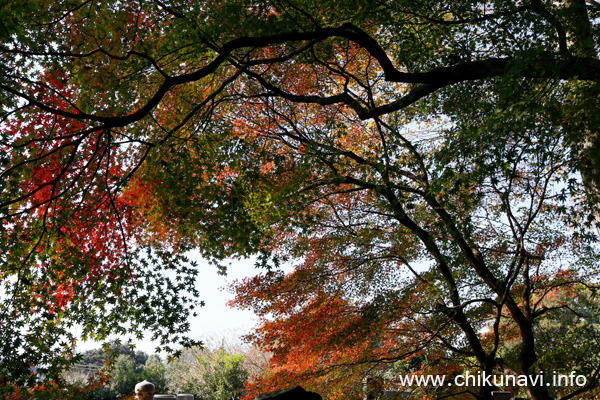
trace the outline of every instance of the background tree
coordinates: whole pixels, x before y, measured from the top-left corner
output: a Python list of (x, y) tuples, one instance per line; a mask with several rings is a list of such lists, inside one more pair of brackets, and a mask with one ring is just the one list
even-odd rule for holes
[[(111, 342), (108, 357), (105, 349), (96, 349), (83, 352), (79, 358), (79, 363), (71, 367), (64, 375), (64, 380), (76, 387), (82, 388), (85, 395), (81, 397), (90, 400), (113, 400), (134, 395), (134, 388), (137, 383), (147, 379), (155, 385), (157, 393), (167, 393), (166, 366), (157, 355), (149, 355), (140, 351), (134, 351), (128, 346)], [(97, 373), (107, 379), (91, 388), (86, 387)]]
[(206, 371), (202, 376), (202, 383), (198, 389), (198, 398), (207, 400), (211, 399), (226, 400), (239, 400), (244, 394), (244, 385), (248, 377), (248, 372), (243, 368), (244, 360), (243, 354), (228, 354), (222, 350), (217, 350), (210, 361), (206, 359), (201, 359), (201, 363)]
[(135, 385), (140, 381), (141, 373), (141, 369), (136, 369), (135, 362), (129, 355), (119, 355), (111, 369), (111, 374), (112, 378), (110, 383), (110, 387), (116, 396), (118, 398), (134, 394)]
[(148, 361), (148, 354), (142, 351), (132, 349), (129, 345), (120, 342), (112, 341), (102, 348), (87, 350), (79, 354), (77, 365), (72, 368), (72, 370), (80, 370), (86, 372), (95, 372), (101, 369), (107, 360), (116, 358), (120, 355), (126, 355), (132, 358), (134, 361), (136, 369), (142, 367)]
[(211, 350), (207, 349), (194, 348), (186, 349), (179, 358), (170, 363), (168, 369), (168, 378), (170, 391), (176, 393), (189, 393), (200, 399), (239, 400), (245, 393), (245, 383), (256, 370), (255, 349), (243, 349), (238, 345), (219, 347)]
[[(139, 378), (140, 374), (148, 360), (148, 355), (141, 351), (135, 351), (128, 345), (118, 342), (112, 341), (101, 348), (87, 350), (77, 355), (77, 363), (69, 367), (62, 375), (64, 381), (76, 387), (89, 390), (84, 397), (91, 400), (115, 400), (120, 393), (113, 388), (117, 385), (121, 388), (120, 392), (129, 394), (133, 390), (128, 387), (129, 383), (119, 383), (125, 380), (131, 381)], [(133, 383), (133, 388), (139, 380)], [(90, 382), (95, 382), (90, 388)]]
[[(597, 205), (597, 89), (600, 67), (596, 49), (598, 6), (578, 0), (561, 2), (465, 1), (248, 2), (239, 0), (192, 3), (148, 1), (128, 2), (6, 2), (0, 9), (0, 87), (3, 109), (0, 253), (4, 286), (3, 321), (15, 321), (1, 326), (3, 379), (11, 385), (34, 384), (28, 366), (37, 364), (50, 380), (70, 361), (70, 325), (84, 326), (84, 336), (101, 340), (110, 333), (151, 328), (161, 342), (184, 341), (185, 315), (192, 302), (194, 270), (183, 263), (186, 249), (197, 247), (213, 261), (259, 253), (271, 272), (241, 289), (239, 303), (274, 315), (273, 336), (285, 322), (300, 328), (293, 335), (311, 334), (311, 315), (327, 315), (350, 332), (366, 331), (371, 338), (349, 351), (352, 335), (347, 335), (337, 359), (326, 352), (340, 340), (335, 330), (322, 332), (324, 341), (305, 348), (316, 366), (350, 364), (379, 365), (387, 359), (378, 349), (397, 349), (389, 358), (409, 357), (423, 351), (462, 367), (469, 360), (480, 371), (511, 371), (495, 357), (506, 338), (499, 328), (504, 315), (517, 325), (519, 349), (512, 371), (531, 374), (539, 370), (535, 326), (547, 310), (533, 299), (558, 287), (595, 281), (596, 241), (592, 231)], [(279, 260), (292, 259), (298, 270), (287, 278), (275, 269)], [(549, 398), (547, 388), (525, 388), (533, 399)], [(489, 387), (471, 391), (474, 396), (489, 399)], [(340, 321), (327, 308), (327, 304), (349, 318)], [(282, 340), (275, 350), (298, 345)], [(171, 279), (166, 270), (175, 270), (179, 279)], [(481, 332), (491, 327), (492, 341)]]
[[(595, 288), (589, 289), (588, 285), (576, 285), (568, 289), (556, 288), (543, 299), (544, 304), (549, 310), (540, 320), (535, 328), (535, 333), (540, 355), (540, 370), (546, 371), (546, 381), (551, 381), (553, 375), (561, 374), (566, 376), (574, 372), (578, 375), (593, 376), (597, 369), (599, 360), (596, 355), (600, 349), (598, 317), (599, 317), (599, 304)], [(549, 390), (555, 398), (569, 393), (577, 389), (577, 385), (563, 380), (560, 385), (551, 385)], [(515, 354), (518, 350), (519, 342), (507, 340), (499, 353), (504, 360), (514, 359)], [(504, 327), (507, 331), (514, 331), (514, 326), (508, 321), (509, 325)], [(589, 396), (597, 395), (598, 387)]]

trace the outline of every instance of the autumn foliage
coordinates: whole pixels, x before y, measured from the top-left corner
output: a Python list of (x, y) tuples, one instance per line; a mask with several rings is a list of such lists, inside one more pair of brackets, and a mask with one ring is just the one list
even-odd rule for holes
[(411, 390), (416, 397), (490, 399), (492, 386), (402, 388), (399, 375), (484, 373), (515, 376), (568, 367), (587, 378), (584, 387), (545, 387), (526, 384), (512, 390), (533, 399), (568, 398), (595, 391), (599, 377), (596, 341), (577, 338), (597, 335), (597, 230), (600, 200), (598, 90), (600, 71), (596, 41), (600, 9), (593, 2), (361, 1), (94, 1), (8, 2), (0, 6), (0, 125), (0, 278), (0, 376), (8, 394), (61, 386), (61, 372), (74, 362), (75, 327), (84, 339), (105, 340), (111, 335), (141, 336), (148, 330), (163, 350), (189, 344), (187, 314), (201, 302), (194, 286), (198, 267), (185, 256), (193, 248), (223, 271), (226, 259), (254, 256), (261, 274), (235, 285), (234, 305), (255, 310), (261, 322), (249, 338), (274, 355), (267, 372), (249, 384), (250, 394), (300, 383), (331, 398), (375, 396), (385, 389)]

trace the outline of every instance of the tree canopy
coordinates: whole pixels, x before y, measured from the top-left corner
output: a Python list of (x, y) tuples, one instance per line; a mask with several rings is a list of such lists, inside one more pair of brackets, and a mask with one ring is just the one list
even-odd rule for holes
[[(306, 379), (332, 396), (357, 392), (364, 376), (385, 374), (404, 362), (417, 373), (475, 371), (508, 375), (537, 374), (559, 366), (562, 342), (546, 337), (565, 321), (581, 327), (581, 332), (595, 332), (598, 247), (596, 232), (600, 194), (598, 21), (600, 5), (594, 1), (574, 0), (545, 1), (333, 0), (205, 0), (108, 0), (8, 1), (0, 5), (0, 216), (1, 312), (0, 337), (0, 379), (7, 392), (33, 389), (38, 379), (53, 380), (72, 361), (73, 327), (82, 327), (83, 337), (104, 341), (108, 335), (128, 332), (139, 335), (147, 328), (167, 350), (177, 343), (189, 345), (186, 315), (201, 302), (193, 286), (198, 269), (186, 259), (187, 250), (196, 249), (219, 266), (226, 258), (258, 255), (263, 274), (238, 285), (236, 304), (254, 309), (264, 319), (255, 339), (274, 354), (272, 370), (257, 387), (265, 388), (295, 379)], [(528, 384), (519, 389), (533, 399), (568, 398), (596, 389), (600, 370), (586, 351), (572, 351), (572, 368), (587, 379), (585, 386), (550, 387)], [(489, 399), (493, 386), (445, 387), (427, 392), (432, 397), (454, 395)], [(288, 275), (278, 268), (283, 261), (295, 267)], [(597, 351), (597, 343), (586, 340), (584, 348)]]

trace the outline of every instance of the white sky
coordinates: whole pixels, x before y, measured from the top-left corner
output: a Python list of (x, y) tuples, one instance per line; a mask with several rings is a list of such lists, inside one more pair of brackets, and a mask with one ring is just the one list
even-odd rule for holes
[(191, 319), (191, 338), (199, 340), (229, 338), (234, 339), (246, 334), (255, 326), (256, 320), (254, 314), (248, 310), (241, 310), (227, 307), (226, 303), (233, 299), (233, 295), (226, 290), (226, 286), (233, 281), (256, 275), (260, 271), (255, 269), (253, 260), (245, 260), (241, 261), (233, 261), (228, 268), (227, 276), (218, 275), (216, 267), (210, 265), (199, 260), (200, 270), (197, 286), (200, 293), (200, 299), (205, 302), (205, 306), (197, 309), (198, 316)]

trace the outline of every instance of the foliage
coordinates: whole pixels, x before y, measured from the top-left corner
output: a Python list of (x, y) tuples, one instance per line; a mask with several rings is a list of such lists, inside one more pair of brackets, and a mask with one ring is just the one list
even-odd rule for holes
[(172, 392), (193, 394), (196, 399), (203, 400), (239, 400), (244, 394), (244, 385), (250, 374), (245, 364), (246, 358), (242, 353), (233, 353), (222, 348), (210, 351), (193, 348), (184, 352), (182, 357), (170, 363), (168, 375)]
[(202, 374), (202, 384), (197, 389), (197, 393), (198, 399), (205, 400), (239, 400), (244, 393), (244, 385), (248, 377), (248, 373), (243, 367), (244, 357), (240, 354), (228, 354), (221, 350), (217, 350), (213, 359), (209, 362), (205, 359), (201, 359), (202, 367), (207, 371)]
[[(212, 350), (196, 347), (184, 349), (179, 357), (164, 363), (157, 355), (150, 355), (113, 342), (110, 349), (114, 359), (108, 366), (101, 369), (109, 375), (105, 383), (80, 395), (89, 400), (115, 400), (133, 395), (135, 385), (139, 382), (146, 380), (153, 383), (157, 394), (178, 393), (191, 393), (198, 399), (212, 399), (239, 400), (244, 392), (244, 384), (250, 376), (250, 371), (256, 371), (256, 366), (259, 362), (255, 349), (249, 349), (236, 345), (229, 345)], [(64, 378), (75, 388), (85, 389), (85, 384), (97, 369), (106, 363), (106, 353), (101, 349), (83, 351), (80, 363), (73, 367)], [(78, 372), (87, 372), (79, 375)]]
[[(105, 349), (95, 349), (86, 351), (81, 354), (79, 363), (70, 368), (68, 372), (63, 375), (64, 379), (73, 386), (81, 388), (88, 400), (114, 400), (133, 395), (136, 383), (147, 380), (154, 384), (158, 393), (166, 392), (167, 387), (166, 376), (166, 367), (158, 356), (154, 355), (149, 356), (145, 353), (140, 351), (134, 351), (128, 346), (111, 341), (108, 356)], [(92, 388), (87, 387), (89, 382), (97, 373), (107, 377), (99, 384)]]
[[(236, 305), (254, 309), (263, 319), (254, 340), (274, 355), (269, 373), (253, 385), (255, 391), (302, 380), (331, 397), (360, 396), (363, 377), (384, 375), (392, 363), (408, 360), (419, 374), (475, 372), (530, 375), (558, 362), (560, 344), (544, 339), (557, 320), (576, 321), (572, 296), (583, 285), (593, 292), (597, 284), (598, 250), (595, 230), (600, 196), (598, 93), (600, 66), (597, 50), (599, 5), (581, 0), (544, 1), (339, 0), (249, 1), (245, 0), (185, 1), (8, 1), (0, 4), (0, 220), (0, 378), (7, 394), (61, 383), (60, 371), (77, 361), (72, 326), (81, 326), (84, 339), (105, 340), (111, 334), (151, 332), (170, 351), (175, 343), (188, 345), (186, 314), (200, 303), (194, 285), (197, 269), (184, 255), (194, 247), (218, 266), (225, 258), (258, 255), (263, 274), (238, 285)], [(472, 396), (489, 400), (492, 386), (423, 388), (423, 396)], [(596, 388), (600, 372), (577, 356), (577, 370), (586, 371), (589, 386), (564, 389), (566, 399)], [(549, 388), (527, 385), (521, 389), (534, 400), (550, 399)], [(279, 266), (286, 261), (294, 270), (286, 274)], [(576, 325), (576, 331), (589, 332), (590, 324)]]
[(142, 371), (141, 378), (142, 378), (139, 382), (145, 380), (152, 382), (155, 386), (156, 393), (167, 393), (168, 384), (166, 374), (167, 369), (165, 365), (159, 357), (155, 355), (149, 357)]
[[(422, 375), (455, 375), (463, 372), (512, 375), (523, 375), (552, 370), (564, 370), (564, 361), (543, 359), (541, 354), (564, 351), (562, 342), (544, 340), (535, 333), (542, 329), (556, 308), (573, 317), (577, 314), (562, 301), (550, 306), (549, 299), (560, 287), (574, 293), (590, 279), (596, 279), (598, 255), (594, 236), (585, 228), (584, 205), (576, 202), (582, 195), (568, 187), (576, 173), (569, 164), (570, 153), (561, 136), (547, 135), (547, 120), (529, 121), (534, 113), (516, 114), (514, 110), (501, 116), (511, 134), (499, 137), (496, 130), (487, 132), (484, 124), (495, 124), (493, 117), (478, 125), (440, 123), (441, 134), (423, 140), (428, 128), (420, 126), (417, 134), (383, 122), (380, 127), (346, 118), (347, 126), (331, 128), (287, 114), (278, 131), (284, 141), (307, 139), (331, 152), (329, 158), (306, 145), (310, 176), (302, 176), (302, 189), (294, 196), (293, 180), (276, 173), (263, 181), (253, 179), (253, 189), (281, 199), (270, 204), (270, 225), (274, 256), (294, 256), (294, 270), (287, 274), (275, 268), (236, 287), (238, 305), (252, 309), (262, 317), (262, 325), (252, 339), (275, 354), (267, 374), (255, 384), (252, 394), (276, 389), (290, 382), (301, 382), (330, 397), (361, 398), (364, 377), (387, 375), (391, 362), (419, 360), (409, 372)], [(473, 384), (469, 387), (409, 388), (426, 397), (482, 393), (485, 389)], [(547, 389), (532, 385), (521, 389), (531, 398), (544, 398)], [(583, 353), (569, 353), (574, 365), (584, 366), (590, 361)], [(593, 388), (599, 372), (596, 368), (586, 370), (587, 381)], [(504, 360), (503, 349), (510, 341), (517, 350)], [(335, 142), (337, 131), (345, 128), (349, 132), (344, 141)], [(299, 201), (304, 215), (295, 215)], [(373, 147), (358, 147), (362, 143), (373, 143)], [(564, 395), (575, 393), (582, 388), (573, 388)], [(511, 321), (513, 329), (508, 329), (505, 318)], [(550, 93), (549, 101), (561, 93)]]
[(111, 371), (112, 381), (111, 379), (110, 387), (115, 393), (117, 397), (121, 397), (134, 394), (134, 388), (137, 383), (141, 381), (140, 376), (140, 371), (136, 370), (134, 361), (130, 356), (124, 355), (120, 355), (115, 361)]
[(144, 366), (148, 359), (148, 354), (142, 351), (135, 350), (129, 345), (115, 341), (110, 341), (107, 347), (87, 350), (78, 354), (78, 363), (70, 369), (70, 372), (76, 372), (80, 371), (87, 372), (95, 372), (100, 370), (108, 362), (115, 359), (120, 355), (125, 355), (129, 356), (134, 360), (135, 368), (140, 368)]
[[(553, 375), (562, 375), (567, 376), (573, 372), (577, 375), (593, 376), (598, 366), (599, 361), (597, 355), (600, 350), (600, 327), (599, 322), (600, 312), (596, 289), (591, 290), (585, 285), (578, 285), (568, 289), (558, 288), (549, 293), (544, 303), (546, 313), (539, 321), (534, 331), (540, 354), (539, 367), (540, 371), (547, 371), (547, 381), (551, 381)], [(513, 341), (507, 340), (498, 354), (507, 362), (514, 360), (518, 351), (519, 343), (518, 339)], [(560, 386), (551, 386), (549, 390), (556, 399), (559, 395), (564, 395), (577, 389), (577, 385), (563, 382)], [(503, 327), (509, 332), (515, 330), (508, 319), (508, 326)], [(597, 395), (597, 387), (591, 395)]]

